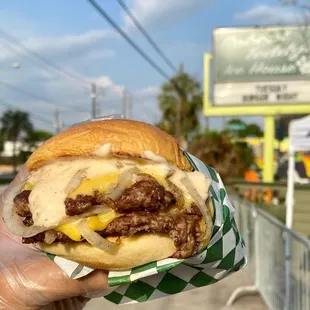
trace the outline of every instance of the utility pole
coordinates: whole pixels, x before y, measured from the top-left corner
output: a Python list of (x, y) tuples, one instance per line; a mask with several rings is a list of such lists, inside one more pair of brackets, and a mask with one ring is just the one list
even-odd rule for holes
[[(181, 131), (182, 117), (183, 99), (183, 85), (177, 85), (176, 91), (178, 95), (177, 116), (176, 114), (176, 137), (179, 143), (181, 142), (181, 137), (182, 129)], [(184, 68), (183, 69), (183, 65), (181, 62), (179, 69), (179, 76), (182, 76)]]
[(55, 107), (54, 112), (54, 121), (55, 131), (57, 135), (60, 132), (61, 128), (61, 123), (59, 119), (59, 111), (57, 107)]
[(94, 83), (92, 83), (91, 88), (91, 95), (92, 111), (92, 118), (96, 118), (97, 112), (97, 99), (96, 88), (96, 84)]
[(97, 111), (96, 109), (97, 113), (96, 116), (99, 117), (101, 116), (101, 100), (98, 100), (97, 105)]
[(127, 113), (128, 97), (126, 88), (125, 87), (123, 91), (122, 106), (122, 115), (126, 118), (128, 117)]
[(127, 115), (128, 119), (132, 119), (132, 97), (129, 95), (128, 94), (127, 100), (128, 104), (127, 102)]
[(209, 118), (208, 116), (205, 116), (205, 126), (206, 130), (209, 130), (210, 125)]

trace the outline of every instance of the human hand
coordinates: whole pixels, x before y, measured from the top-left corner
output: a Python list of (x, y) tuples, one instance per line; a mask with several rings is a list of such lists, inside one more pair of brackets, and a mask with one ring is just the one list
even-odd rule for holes
[[(87, 276), (77, 280), (70, 279), (59, 267), (42, 252), (32, 246), (26, 245), (21, 243), (21, 238), (13, 235), (8, 231), (1, 217), (0, 220), (0, 309), (10, 310), (12, 309), (16, 310), (61, 309), (71, 310), (82, 309), (88, 300), (80, 296), (97, 292), (102, 290), (108, 287), (107, 280), (107, 272), (99, 270), (93, 272)], [(2, 208), (5, 196), (11, 191), (9, 190), (27, 178), (28, 173), (23, 167), (8, 189), (1, 195), (0, 204), (0, 212)]]

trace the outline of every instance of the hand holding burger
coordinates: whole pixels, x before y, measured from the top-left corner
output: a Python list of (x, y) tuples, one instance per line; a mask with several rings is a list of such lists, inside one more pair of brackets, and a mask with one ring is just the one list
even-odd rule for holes
[[(0, 309), (13, 310), (19, 310), (23, 309), (36, 310), (42, 309), (47, 310), (65, 309), (70, 310), (76, 310), (83, 309), (85, 304), (89, 300), (78, 296), (103, 290), (107, 288), (107, 276), (106, 272), (102, 270), (98, 270), (79, 280), (70, 279), (61, 269), (42, 252), (33, 247), (22, 244), (21, 240), (18, 236), (10, 234), (0, 217)], [(0, 198), (0, 211), (3, 207), (3, 203), (10, 191), (24, 181), (27, 173), (26, 169), (22, 169), (11, 185)]]
[(172, 137), (157, 128), (141, 122), (125, 120), (104, 120), (75, 125), (47, 141), (34, 152), (26, 164), (30, 174), (26, 180), (10, 190), (5, 200), (2, 215), (8, 230), (13, 234), (21, 237), (24, 244), (33, 244), (43, 251), (54, 254), (96, 269), (115, 270), (127, 269), (150, 262), (170, 257), (184, 259), (192, 256), (208, 244), (212, 233), (213, 206), (209, 198), (210, 181), (201, 173), (193, 170), (189, 162)]

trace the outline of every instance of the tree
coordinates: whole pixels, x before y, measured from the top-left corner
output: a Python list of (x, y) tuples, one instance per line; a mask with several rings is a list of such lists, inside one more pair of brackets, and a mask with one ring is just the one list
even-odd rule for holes
[(288, 137), (289, 133), (289, 126), (290, 122), (296, 119), (301, 118), (307, 116), (307, 114), (299, 114), (295, 115), (291, 114), (293, 115), (285, 115), (277, 117), (276, 124), (276, 139), (280, 141), (281, 141), (286, 137)]
[(245, 172), (254, 161), (254, 155), (251, 149), (247, 145), (246, 143), (238, 144), (234, 144), (228, 134), (224, 132), (208, 131), (203, 134), (196, 137), (190, 145), (189, 150), (191, 153), (207, 164), (216, 169), (224, 181), (234, 177), (243, 177)]
[(50, 139), (53, 135), (53, 134), (47, 131), (41, 130), (32, 130), (32, 131), (28, 133), (24, 140), (26, 143), (41, 142)]
[(242, 170), (242, 174), (253, 164), (255, 163), (255, 156), (253, 152), (253, 149), (245, 142), (236, 142), (235, 145), (238, 151), (239, 157), (241, 159), (242, 163), (241, 165), (242, 167), (241, 172)]
[(43, 142), (47, 140), (53, 136), (50, 132), (42, 130), (33, 130), (27, 134), (23, 140), (24, 144), (27, 146), (26, 150), (22, 150), (18, 156), (17, 161), (18, 163), (22, 163), (26, 162), (33, 151), (38, 147), (38, 143)]
[(242, 138), (248, 137), (250, 136), (261, 137), (263, 136), (263, 132), (261, 128), (256, 124), (252, 123), (248, 124), (239, 119), (231, 119), (227, 124), (227, 130), (233, 134), (235, 136)]
[(240, 132), (246, 128), (247, 124), (241, 120), (239, 119), (231, 119), (227, 124), (227, 130), (233, 134), (235, 136), (241, 137), (240, 136)]
[(263, 132), (261, 128), (256, 124), (252, 123), (248, 124), (247, 124), (246, 128), (240, 132), (240, 136), (243, 137), (248, 137), (252, 136), (257, 137), (261, 137), (263, 136)]
[(158, 127), (174, 136), (176, 135), (177, 107), (181, 96), (183, 100), (183, 104), (181, 114), (181, 136), (187, 138), (196, 131), (199, 129), (199, 114), (202, 108), (202, 95), (200, 83), (194, 78), (187, 73), (179, 73), (162, 85), (160, 94), (158, 99), (160, 108), (162, 111), (162, 119), (157, 125)]
[(3, 152), (4, 150), (4, 143), (5, 141), (3, 133), (0, 131), (0, 152)]
[(28, 113), (16, 110), (17, 111), (9, 110), (4, 113), (0, 119), (1, 125), (1, 133), (5, 140), (10, 140), (13, 144), (13, 158), (12, 156), (13, 162), (14, 172), (16, 173), (17, 168), (16, 153), (16, 143), (29, 133), (32, 132), (33, 128), (31, 121), (30, 121)]

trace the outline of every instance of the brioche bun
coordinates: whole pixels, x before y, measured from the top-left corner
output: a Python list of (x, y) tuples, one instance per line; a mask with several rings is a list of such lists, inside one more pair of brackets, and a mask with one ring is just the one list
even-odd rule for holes
[(174, 138), (165, 132), (151, 125), (142, 122), (123, 119), (112, 119), (108, 120), (101, 120), (93, 122), (83, 123), (70, 128), (61, 132), (44, 143), (31, 155), (27, 162), (27, 167), (29, 171), (36, 170), (38, 167), (46, 162), (59, 158), (81, 156), (92, 156), (102, 145), (111, 144), (110, 154), (118, 156), (127, 156), (137, 158), (141, 158), (144, 151), (150, 151), (156, 155), (163, 157), (170, 163), (182, 170), (187, 171), (193, 170), (191, 165), (183, 154)]
[[(124, 270), (128, 269), (151, 262), (163, 259), (169, 257), (175, 253), (176, 249), (171, 238), (160, 234), (144, 234), (140, 236), (128, 237), (121, 237), (122, 242), (119, 248), (114, 252), (108, 252), (102, 251), (94, 247), (87, 243), (68, 243), (64, 244), (58, 243), (51, 244), (39, 243), (36, 247), (44, 251), (76, 262), (80, 264), (94, 269), (115, 270)], [(107, 238), (110, 240), (113, 238)]]

